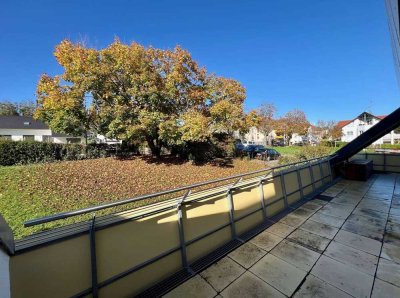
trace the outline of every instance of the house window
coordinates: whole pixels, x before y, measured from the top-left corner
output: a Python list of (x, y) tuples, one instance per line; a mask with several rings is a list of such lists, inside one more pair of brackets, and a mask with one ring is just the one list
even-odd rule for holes
[(43, 142), (47, 142), (49, 143), (53, 142), (53, 137), (48, 135), (46, 135), (42, 136), (42, 138)]
[(11, 135), (0, 135), (0, 140), (11, 140)]
[(77, 144), (81, 143), (81, 139), (79, 138), (67, 138), (66, 140), (68, 144)]
[(26, 141), (34, 141), (34, 135), (23, 135), (23, 140)]
[(349, 136), (353, 136), (353, 131), (348, 131), (347, 134)]

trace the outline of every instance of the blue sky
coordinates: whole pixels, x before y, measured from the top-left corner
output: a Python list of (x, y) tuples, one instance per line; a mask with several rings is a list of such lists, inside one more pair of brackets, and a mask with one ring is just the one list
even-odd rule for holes
[(294, 108), (303, 109), (313, 123), (319, 119), (336, 120), (352, 118), (364, 110), (368, 110), (376, 114), (387, 114), (399, 106), (399, 91), (396, 80), (384, 4), (384, 0), (316, 0), (298, 1), (290, 0), (238, 1), (118, 1), (85, 1), (81, 0), (59, 1), (2, 0), (0, 7), (0, 100), (22, 101), (28, 99), (34, 99), (35, 87), (41, 73), (58, 74), (62, 71), (52, 55), (55, 45), (66, 38), (76, 41), (83, 40), (89, 45), (99, 48), (107, 46), (117, 36), (124, 42), (136, 41), (143, 44), (163, 48), (171, 48), (178, 44), (189, 50), (197, 61), (211, 72), (239, 80), (247, 89), (246, 109), (252, 109), (264, 102), (273, 102), (277, 107), (280, 115)]

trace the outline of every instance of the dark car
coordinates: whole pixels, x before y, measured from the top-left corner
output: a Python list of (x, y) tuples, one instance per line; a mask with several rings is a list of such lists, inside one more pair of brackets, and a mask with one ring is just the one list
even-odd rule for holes
[(273, 140), (272, 142), (272, 146), (277, 147), (283, 147), (285, 145), (283, 140)]
[(264, 160), (268, 161), (271, 160), (275, 160), (279, 159), (279, 158), (281, 154), (274, 149), (270, 148), (266, 148), (265, 152), (259, 153), (261, 159)]
[(240, 152), (244, 150), (245, 146), (241, 143), (236, 143), (235, 146), (235, 150), (238, 152)]
[[(260, 150), (260, 145), (248, 145), (244, 147), (242, 151), (243, 152), (249, 156), (250, 158), (254, 158)], [(263, 147), (262, 145), (261, 147)], [(265, 151), (265, 148), (264, 149)]]

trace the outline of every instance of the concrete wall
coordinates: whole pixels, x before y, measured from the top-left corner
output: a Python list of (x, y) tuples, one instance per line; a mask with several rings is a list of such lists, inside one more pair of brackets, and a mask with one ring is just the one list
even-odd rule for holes
[[(99, 283), (107, 284), (99, 289), (99, 297), (131, 297), (182, 269), (182, 251), (180, 242), (176, 199), (139, 208), (132, 211), (119, 213), (110, 218), (99, 218), (96, 222), (97, 230), (95, 235), (96, 243), (97, 273)], [(276, 173), (274, 178), (270, 176), (260, 185), (260, 177), (251, 178), (238, 183), (232, 194), (234, 226), (230, 220), (230, 206), (226, 186), (219, 187), (190, 195), (182, 208), (182, 223), (188, 262), (190, 264), (228, 242), (232, 239), (233, 226), (238, 236), (266, 220), (262, 208), (262, 201), (266, 207), (265, 212), (268, 218), (284, 210), (288, 204), (296, 203), (304, 195), (312, 193), (315, 189), (331, 181), (328, 161), (322, 167), (315, 165), (288, 172)], [(89, 233), (85, 232), (74, 236), (74, 230), (78, 230), (78, 224), (69, 227), (47, 231), (32, 237), (35, 244), (17, 252), (11, 259), (11, 292), (13, 297), (68, 297), (91, 288), (91, 262)], [(138, 266), (150, 260), (154, 262), (108, 285), (109, 280), (119, 274)], [(325, 180), (312, 184), (311, 172), (315, 181), (327, 176)]]

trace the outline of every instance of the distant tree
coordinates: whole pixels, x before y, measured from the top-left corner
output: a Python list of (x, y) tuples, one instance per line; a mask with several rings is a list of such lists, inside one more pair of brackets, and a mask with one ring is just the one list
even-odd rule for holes
[(19, 115), (33, 117), (37, 106), (35, 102), (29, 100), (18, 104), (18, 109)]
[(11, 102), (5, 101), (1, 102), (0, 103), (0, 116), (14, 116), (19, 115), (18, 110), (18, 106), (15, 104)]
[(331, 138), (334, 140), (340, 140), (343, 135), (343, 132), (341, 126), (340, 128), (336, 122), (335, 125), (331, 128), (330, 133)]
[(282, 117), (278, 119), (275, 123), (275, 127), (277, 128), (277, 131), (284, 135), (284, 138), (286, 142), (291, 138), (294, 133), (301, 134), (299, 135), (305, 134), (310, 126), (309, 120), (308, 121), (304, 112), (298, 109), (295, 109), (288, 112)]
[(335, 140), (339, 139), (342, 135), (342, 129), (337, 126), (337, 122), (333, 121), (330, 121), (320, 120), (318, 121), (317, 122), (317, 128), (321, 131), (321, 135), (323, 139), (328, 139)]
[(259, 116), (259, 121), (258, 128), (265, 136), (267, 140), (268, 145), (271, 145), (272, 140), (270, 136), (271, 133), (274, 129), (276, 122), (275, 118), (276, 108), (274, 104), (270, 103), (266, 103), (266, 104), (261, 105), (257, 112)]

